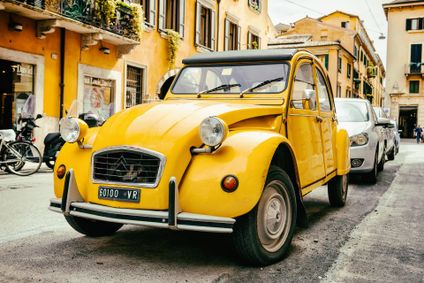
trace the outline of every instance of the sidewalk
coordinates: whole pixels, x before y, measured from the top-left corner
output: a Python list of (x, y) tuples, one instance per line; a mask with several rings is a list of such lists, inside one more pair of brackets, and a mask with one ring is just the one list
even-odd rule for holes
[(415, 144), (407, 140), (401, 143), (401, 153), (396, 156), (395, 162), (401, 165), (396, 177), (388, 191), (384, 194), (374, 212), (368, 215), (364, 220), (352, 233), (350, 239), (341, 250), (339, 257), (335, 263), (325, 276), (322, 282), (424, 282), (424, 164), (424, 144)]

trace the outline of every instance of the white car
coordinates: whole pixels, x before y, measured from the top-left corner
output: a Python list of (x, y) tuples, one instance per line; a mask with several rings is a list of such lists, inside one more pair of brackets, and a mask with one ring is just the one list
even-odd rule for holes
[(357, 174), (361, 174), (366, 181), (375, 184), (377, 181), (378, 172), (384, 170), (385, 156), (385, 129), (390, 123), (389, 119), (382, 118), (378, 118), (368, 100), (347, 98), (335, 98), (337, 117), (340, 127), (346, 129), (349, 135), (351, 146), (350, 150), (351, 160), (351, 169), (350, 173)]
[[(393, 126), (391, 123), (390, 126), (384, 129), (385, 137), (385, 151), (388, 160), (394, 160), (395, 158), (396, 153), (395, 142), (395, 135), (393, 130)], [(388, 115), (385, 113), (383, 108), (381, 107), (373, 107), (375, 112), (377, 116), (377, 118), (385, 118), (389, 119)]]

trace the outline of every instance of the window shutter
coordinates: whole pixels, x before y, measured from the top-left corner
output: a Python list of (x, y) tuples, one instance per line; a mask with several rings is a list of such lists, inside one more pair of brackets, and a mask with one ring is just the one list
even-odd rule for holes
[(407, 31), (411, 30), (412, 26), (412, 19), (407, 19), (406, 22), (406, 29)]
[(148, 11), (149, 13), (149, 22), (148, 22), (151, 26), (155, 26), (156, 24), (156, 0), (147, 0), (149, 1), (149, 5), (150, 11)]
[(227, 19), (225, 19), (225, 29), (224, 46), (224, 50), (227, 51), (229, 46), (229, 39), (230, 25), (230, 21)]
[(247, 36), (247, 49), (253, 49), (252, 42), (252, 36), (251, 32), (248, 31)]
[(419, 21), (419, 28), (420, 30), (424, 29), (424, 18), (420, 18)]
[(179, 33), (181, 37), (184, 37), (185, 17), (185, 0), (180, 0), (179, 3), (179, 10), (180, 8), (179, 15)]
[(211, 13), (211, 48), (212, 50), (216, 50), (215, 31), (216, 33), (215, 21), (216, 23), (215, 15), (215, 11), (212, 10)]
[(199, 2), (196, 2), (196, 26), (195, 39), (195, 43), (196, 45), (200, 45), (200, 29), (201, 23), (200, 25), (201, 17), (201, 6)]
[(166, 20), (165, 16), (166, 12), (165, 0), (159, 0), (159, 17), (158, 26), (159, 30), (165, 30), (166, 28), (166, 24), (165, 20)]
[(241, 50), (241, 27), (239, 26), (237, 26), (237, 37), (238, 35), (237, 42), (237, 50)]
[(259, 36), (258, 39), (257, 45), (258, 45), (257, 49), (261, 49), (261, 39)]

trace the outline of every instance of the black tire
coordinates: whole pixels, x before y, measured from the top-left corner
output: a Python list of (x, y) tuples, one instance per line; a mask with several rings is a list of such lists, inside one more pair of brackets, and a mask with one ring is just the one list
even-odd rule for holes
[(339, 176), (339, 175), (330, 180), (328, 184), (328, 194), (330, 205), (334, 207), (342, 207), (345, 205), (348, 191), (348, 174), (344, 174), (346, 175)]
[(392, 161), (393, 160), (395, 159), (395, 153), (396, 155), (395, 147), (394, 145), (392, 149), (387, 155), (388, 160)]
[(54, 169), (55, 161), (56, 160), (46, 160), (45, 163), (48, 168), (53, 169)]
[[(271, 166), (269, 170), (263, 193), (257, 205), (247, 214), (237, 219), (232, 236), (235, 249), (242, 261), (250, 265), (257, 266), (265, 266), (281, 260), (287, 252), (291, 243), (296, 224), (297, 210), (296, 198), (294, 188), (290, 178), (285, 171), (275, 166)], [(265, 216), (269, 216), (274, 211), (274, 216), (265, 220)], [(274, 219), (274, 223), (270, 222)]]
[[(22, 141), (12, 142), (13, 143), (8, 144), (8, 148), (5, 149), (3, 156), (3, 161), (6, 162), (11, 159), (13, 160), (15, 159), (19, 161), (11, 163), (4, 163), (8, 171), (16, 175), (23, 176), (28, 176), (37, 172), (42, 164), (42, 158), (40, 153), (38, 149), (32, 143)], [(28, 169), (22, 170), (26, 163)], [(28, 167), (28, 164), (33, 165)]]
[(120, 229), (124, 224), (106, 222), (102, 221), (92, 220), (82, 218), (73, 216), (65, 216), (65, 218), (68, 223), (73, 229), (82, 234), (92, 237), (98, 237), (111, 235)]
[(371, 172), (365, 173), (363, 174), (363, 178), (367, 183), (374, 184), (377, 182), (378, 170), (378, 150), (377, 148), (375, 155), (373, 168)]
[(386, 157), (385, 149), (384, 148), (382, 157), (379, 163), (378, 164), (378, 172), (380, 172), (384, 170), (385, 161)]

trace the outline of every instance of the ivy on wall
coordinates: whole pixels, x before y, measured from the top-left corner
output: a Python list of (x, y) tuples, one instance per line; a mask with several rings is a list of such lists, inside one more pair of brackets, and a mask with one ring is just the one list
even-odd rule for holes
[(175, 66), (176, 58), (180, 43), (180, 37), (179, 33), (173, 30), (168, 29), (166, 30), (168, 41), (168, 56), (170, 68), (173, 69)]

